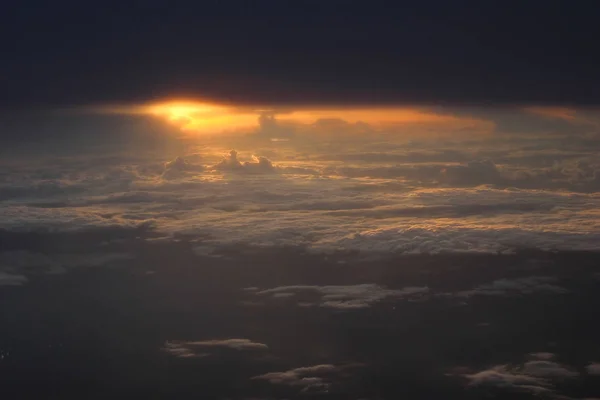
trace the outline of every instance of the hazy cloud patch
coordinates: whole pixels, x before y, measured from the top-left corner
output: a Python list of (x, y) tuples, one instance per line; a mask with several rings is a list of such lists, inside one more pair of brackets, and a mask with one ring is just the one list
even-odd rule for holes
[(570, 291), (554, 283), (558, 280), (552, 277), (536, 276), (522, 278), (512, 279), (500, 279), (488, 284), (479, 286), (474, 289), (460, 292), (456, 294), (461, 297), (482, 296), (519, 296), (537, 293), (560, 294), (564, 294)]
[(546, 360), (546, 361), (554, 359), (556, 357), (554, 353), (546, 352), (538, 352), (536, 353), (530, 353), (529, 356), (534, 359), (537, 360)]
[(14, 271), (25, 270), (31, 272), (54, 273), (58, 271), (65, 271), (65, 268), (106, 266), (133, 259), (134, 255), (127, 253), (106, 252), (88, 253), (63, 253), (49, 254), (45, 253), (18, 250), (10, 251), (0, 252), (0, 266), (13, 269)]
[(553, 361), (543, 360), (534, 360), (518, 365), (500, 365), (472, 374), (463, 375), (468, 379), (470, 387), (495, 387), (502, 390), (517, 392), (525, 392), (537, 395), (555, 395), (554, 390), (555, 383), (579, 377), (579, 373), (573, 369)]
[(183, 342), (188, 346), (211, 347), (224, 347), (233, 349), (238, 350), (255, 350), (259, 349), (261, 350), (268, 349), (267, 345), (262, 343), (254, 342), (248, 339), (225, 339), (221, 340), (194, 341)]
[(186, 345), (185, 342), (173, 342), (167, 341), (162, 349), (162, 350), (167, 353), (175, 357), (180, 358), (200, 358), (209, 356), (211, 354), (205, 353), (200, 353), (191, 347)]
[(28, 282), (28, 278), (26, 276), (22, 275), (8, 273), (0, 271), (0, 286), (20, 286)]
[(600, 363), (590, 363), (586, 368), (587, 373), (591, 375), (600, 375)]
[(294, 295), (309, 294), (314, 294), (318, 295), (320, 299), (317, 304), (323, 307), (342, 310), (362, 309), (370, 307), (376, 303), (388, 298), (418, 298), (429, 293), (428, 287), (408, 287), (397, 290), (385, 288), (375, 284), (358, 284), (360, 285), (338, 286), (311, 286), (307, 285), (287, 286), (278, 287), (255, 292), (258, 295), (268, 295), (274, 297), (290, 297)]
[(550, 384), (545, 380), (541, 378), (532, 376), (516, 371), (505, 365), (500, 365), (473, 374), (465, 375), (469, 382), (469, 386), (473, 387), (484, 386), (490, 386), (508, 390), (530, 392), (536, 394), (551, 392)]
[(206, 348), (226, 348), (239, 351), (258, 350), (264, 350), (268, 349), (268, 346), (262, 343), (254, 342), (248, 339), (221, 339), (219, 340), (195, 341), (167, 341), (162, 349), (164, 351), (176, 357), (183, 358), (196, 358), (209, 356), (211, 354), (206, 352)]
[(302, 391), (325, 391), (330, 385), (332, 376), (341, 371), (339, 367), (329, 364), (324, 364), (307, 367), (297, 368), (281, 372), (272, 372), (251, 378), (257, 380), (264, 380), (273, 384), (302, 387)]

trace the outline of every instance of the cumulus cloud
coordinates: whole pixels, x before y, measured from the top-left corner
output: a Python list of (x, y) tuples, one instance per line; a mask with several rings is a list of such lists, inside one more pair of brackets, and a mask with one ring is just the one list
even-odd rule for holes
[(331, 376), (340, 371), (340, 368), (330, 364), (323, 364), (307, 367), (303, 367), (281, 372), (272, 372), (262, 375), (254, 377), (255, 380), (265, 380), (273, 384), (303, 387), (303, 391), (315, 390), (320, 391), (329, 388)]
[(165, 179), (172, 179), (180, 177), (187, 172), (199, 172), (203, 170), (203, 166), (199, 165), (192, 164), (182, 157), (179, 156), (174, 159), (165, 163), (164, 166), (164, 170), (161, 176)]
[(490, 284), (482, 285), (471, 290), (458, 292), (457, 295), (462, 297), (481, 296), (514, 296), (527, 295), (537, 293), (562, 294), (568, 293), (568, 290), (560, 286), (553, 284), (557, 281), (556, 277), (532, 276), (530, 277), (511, 279), (501, 279), (494, 281)]
[(269, 295), (273, 297), (290, 297), (296, 295), (309, 294), (315, 294), (319, 297), (314, 304), (323, 307), (344, 310), (361, 309), (370, 307), (376, 303), (388, 298), (418, 298), (428, 293), (429, 289), (426, 287), (408, 287), (396, 290), (392, 289), (388, 289), (375, 284), (358, 284), (360, 285), (338, 286), (311, 286), (307, 285), (285, 286), (268, 289), (256, 292), (257, 295)]
[(238, 152), (234, 150), (231, 150), (228, 157), (226, 157), (220, 162), (214, 166), (214, 169), (222, 171), (254, 173), (258, 174), (267, 173), (274, 173), (276, 170), (271, 161), (267, 158), (263, 156), (253, 156), (253, 162), (240, 162), (238, 158)]

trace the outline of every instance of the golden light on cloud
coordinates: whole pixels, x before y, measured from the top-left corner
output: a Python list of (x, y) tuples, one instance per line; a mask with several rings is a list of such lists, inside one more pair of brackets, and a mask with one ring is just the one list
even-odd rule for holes
[(354, 108), (342, 107), (302, 107), (292, 110), (273, 109), (262, 107), (238, 107), (201, 101), (179, 100), (172, 100), (141, 105), (103, 108), (105, 112), (148, 115), (167, 121), (178, 127), (186, 134), (212, 134), (255, 131), (260, 128), (259, 121), (261, 114), (268, 113), (274, 115), (278, 124), (296, 127), (304, 131), (308, 128), (318, 126), (322, 130), (326, 128), (335, 129), (335, 122), (349, 124), (365, 124), (377, 131), (399, 133), (405, 128), (407, 135), (417, 129), (424, 131), (436, 130), (443, 134), (445, 130), (453, 131), (466, 130), (489, 132), (494, 128), (493, 122), (474, 118), (456, 116), (414, 107), (358, 107)]
[(578, 109), (563, 107), (528, 107), (524, 109), (528, 113), (537, 115), (544, 118), (555, 119), (566, 121), (574, 125), (587, 126), (597, 129), (600, 127), (600, 115), (597, 110), (589, 111), (583, 111)]
[(576, 116), (576, 110), (564, 107), (527, 107), (523, 110), (530, 113), (545, 117), (552, 118), (562, 119), (570, 121), (575, 121), (577, 117)]
[(148, 114), (165, 119), (175, 124), (185, 132), (196, 133), (212, 133), (222, 131), (234, 131), (242, 129), (250, 129), (256, 125), (257, 114), (253, 112), (239, 110), (228, 106), (199, 102), (170, 101), (148, 105), (142, 107), (142, 112)]

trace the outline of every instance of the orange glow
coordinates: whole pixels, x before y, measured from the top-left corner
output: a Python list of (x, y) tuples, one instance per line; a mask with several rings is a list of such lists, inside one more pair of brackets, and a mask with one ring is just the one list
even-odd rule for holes
[(422, 109), (406, 107), (390, 108), (324, 109), (318, 109), (302, 110), (279, 116), (278, 119), (296, 121), (302, 123), (313, 123), (318, 120), (323, 119), (341, 119), (350, 123), (365, 122), (375, 127), (406, 126), (419, 125), (435, 127), (436, 126), (448, 126), (449, 128), (466, 127), (476, 124), (486, 123), (484, 128), (490, 128), (488, 121), (478, 120), (474, 118), (458, 117), (444, 114), (440, 114)]
[(220, 131), (228, 131), (244, 129), (250, 129), (256, 125), (256, 114), (251, 112), (242, 112), (232, 107), (200, 102), (191, 102), (174, 101), (152, 104), (141, 108), (141, 112), (165, 119), (179, 126), (183, 131), (197, 133), (212, 133)]
[(336, 129), (330, 125), (316, 127), (312, 125), (320, 121), (337, 121), (349, 124), (364, 123), (376, 130), (387, 130), (395, 132), (404, 128), (427, 130), (436, 129), (440, 134), (447, 130), (476, 130), (489, 133), (494, 127), (493, 122), (478, 119), (437, 113), (429, 110), (412, 107), (394, 107), (380, 108), (358, 107), (354, 108), (332, 107), (323, 108), (315, 107), (303, 107), (293, 110), (277, 110), (261, 107), (238, 107), (201, 101), (174, 100), (135, 106), (104, 107), (102, 112), (149, 115), (168, 121), (177, 126), (186, 134), (216, 134), (226, 132), (251, 132), (259, 129), (259, 116), (266, 111), (272, 113), (280, 124), (297, 127), (302, 130), (311, 129), (316, 133), (325, 129)]

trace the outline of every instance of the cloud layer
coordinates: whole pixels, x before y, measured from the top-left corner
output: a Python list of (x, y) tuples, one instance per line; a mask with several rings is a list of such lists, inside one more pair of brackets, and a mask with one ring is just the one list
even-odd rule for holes
[[(600, 163), (598, 142), (583, 134), (575, 137), (491, 136), (473, 139), (417, 140), (397, 140), (379, 133), (368, 136), (356, 136), (332, 139), (296, 137), (290, 142), (265, 142), (252, 136), (191, 143), (173, 153), (160, 155), (141, 146), (134, 152), (107, 150), (87, 156), (72, 154), (46, 159), (10, 159), (0, 177), (0, 230), (25, 232), (49, 230), (56, 233), (119, 229), (130, 232), (149, 226), (161, 235), (203, 238), (201, 254), (209, 254), (234, 245), (302, 247), (314, 252), (359, 252), (379, 255), (456, 252), (509, 252), (524, 248), (551, 250), (600, 250), (600, 179)], [(264, 127), (272, 127), (273, 121), (265, 117)]]

